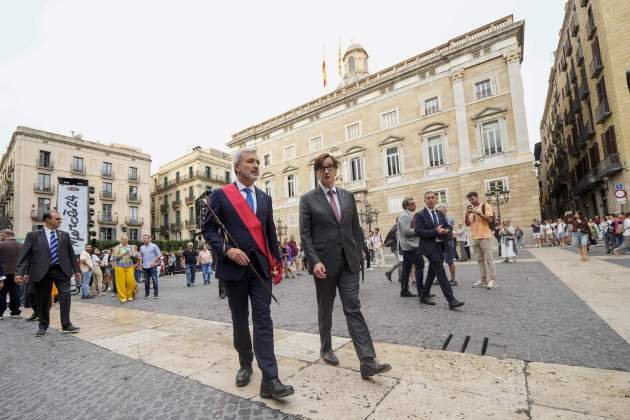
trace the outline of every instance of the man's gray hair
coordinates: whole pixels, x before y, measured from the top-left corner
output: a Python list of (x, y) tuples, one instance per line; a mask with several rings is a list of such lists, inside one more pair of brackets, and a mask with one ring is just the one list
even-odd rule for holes
[(402, 202), (402, 208), (405, 209), (408, 207), (409, 203), (414, 201), (413, 197), (405, 197)]
[(251, 148), (244, 147), (246, 148), (242, 148), (235, 152), (235, 153), (233, 157), (233, 167), (235, 167), (240, 161), (243, 155), (248, 154), (256, 154), (257, 150), (254, 148), (249, 147)]

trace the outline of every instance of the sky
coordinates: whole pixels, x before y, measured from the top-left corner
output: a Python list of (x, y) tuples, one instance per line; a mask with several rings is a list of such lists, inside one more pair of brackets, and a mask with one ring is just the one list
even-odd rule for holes
[[(524, 59), (522, 69), (530, 143), (536, 143), (547, 90), (547, 81), (564, 13), (564, 0), (466, 0), (365, 2), (361, 1), (256, 1), (132, 0), (0, 0), (0, 148), (4, 152), (17, 125), (70, 135), (71, 131), (83, 134), (85, 139), (133, 145), (152, 155), (152, 170), (197, 146), (223, 148), (234, 133), (331, 91), (338, 85), (337, 52), (340, 44), (343, 52), (352, 41), (360, 43), (370, 55), (369, 66), (372, 73), (433, 48), (455, 37), (511, 13), (516, 20), (525, 20)], [(325, 55), (328, 71), (328, 89), (322, 87), (321, 62)]]

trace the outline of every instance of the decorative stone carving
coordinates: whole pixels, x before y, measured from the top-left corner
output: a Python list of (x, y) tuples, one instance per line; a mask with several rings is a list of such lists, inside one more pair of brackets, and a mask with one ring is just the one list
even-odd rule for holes
[(514, 50), (504, 54), (504, 58), (505, 58), (507, 64), (508, 64), (515, 61), (520, 63), (520, 62), (522, 55), (521, 49), (520, 48), (516, 50)]
[(452, 71), (451, 76), (450, 75), (452, 82), (455, 82), (463, 80), (464, 72), (463, 68), (458, 70), (456, 70)]

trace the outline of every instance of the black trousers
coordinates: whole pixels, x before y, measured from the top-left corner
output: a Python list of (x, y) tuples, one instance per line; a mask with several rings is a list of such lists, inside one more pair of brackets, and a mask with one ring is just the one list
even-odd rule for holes
[(443, 243), (436, 243), (436, 244), (432, 252), (426, 256), (429, 262), (429, 267), (426, 280), (423, 287), (421, 297), (428, 298), (434, 280), (437, 276), (437, 279), (443, 294), (447, 301), (450, 302), (455, 299), (453, 293), (452, 288), (446, 274), (444, 267), (444, 247)]
[(32, 288), (34, 288), (37, 302), (37, 313), (39, 317), (39, 325), (44, 328), (48, 328), (50, 321), (51, 291), (53, 283), (56, 285), (59, 295), (61, 322), (63, 329), (71, 325), (70, 318), (70, 304), (71, 300), (70, 291), (71, 284), (70, 281), (61, 270), (59, 266), (51, 266), (45, 276), (38, 282), (33, 283)]
[(14, 278), (14, 274), (6, 274), (6, 278), (4, 281), (4, 285), (2, 289), (0, 289), (0, 315), (3, 315), (6, 309), (7, 293), (9, 296), (9, 303), (10, 315), (18, 315), (21, 313), (20, 306), (20, 287), (15, 282)]
[(338, 289), (349, 332), (353, 342), (358, 358), (362, 360), (375, 357), (375, 351), (367, 324), (362, 314), (359, 296), (359, 273), (351, 273), (346, 265), (336, 273), (328, 272), (325, 279), (314, 278), (318, 307), (318, 319), (320, 335), (321, 349), (325, 350), (332, 349), (332, 339), (331, 335), (332, 321), (332, 315), (337, 288)]
[[(251, 366), (254, 354), (264, 379), (278, 378), (278, 369), (274, 351), (273, 330), (270, 307), (271, 303), (271, 297), (269, 293), (260, 282), (251, 269), (243, 267), (249, 272), (240, 280), (236, 281), (225, 280), (224, 285), (226, 290), (233, 323), (233, 336), (234, 346), (238, 353), (240, 365), (244, 367)], [(249, 304), (251, 302), (253, 331), (253, 347), (249, 329)], [(258, 272), (263, 273), (256, 262), (256, 257), (251, 255), (250, 259)], [(272, 283), (269, 277), (264, 280), (271, 290)]]
[(409, 291), (409, 276), (413, 265), (415, 264), (415, 275), (416, 287), (419, 297), (421, 294), (423, 286), (423, 281), (424, 259), (419, 249), (417, 248), (407, 251), (402, 251), (403, 257), (402, 267), (400, 277), (401, 289), (401, 293)]

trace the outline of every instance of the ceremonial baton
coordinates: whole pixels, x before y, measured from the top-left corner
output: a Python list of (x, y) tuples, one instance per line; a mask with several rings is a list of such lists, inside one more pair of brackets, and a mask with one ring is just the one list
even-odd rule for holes
[[(223, 231), (231, 242), (233, 243), (235, 247), (240, 249), (239, 245), (229, 232), (225, 227), (221, 220), (212, 209), (205, 198), (203, 202), (212, 215), (219, 226)], [(250, 261), (248, 261), (248, 266), (254, 273), (256, 277), (262, 285), (270, 295), (273, 300), (279, 305), (279, 302), (272, 292), (271, 288), (267, 285), (265, 281)]]

